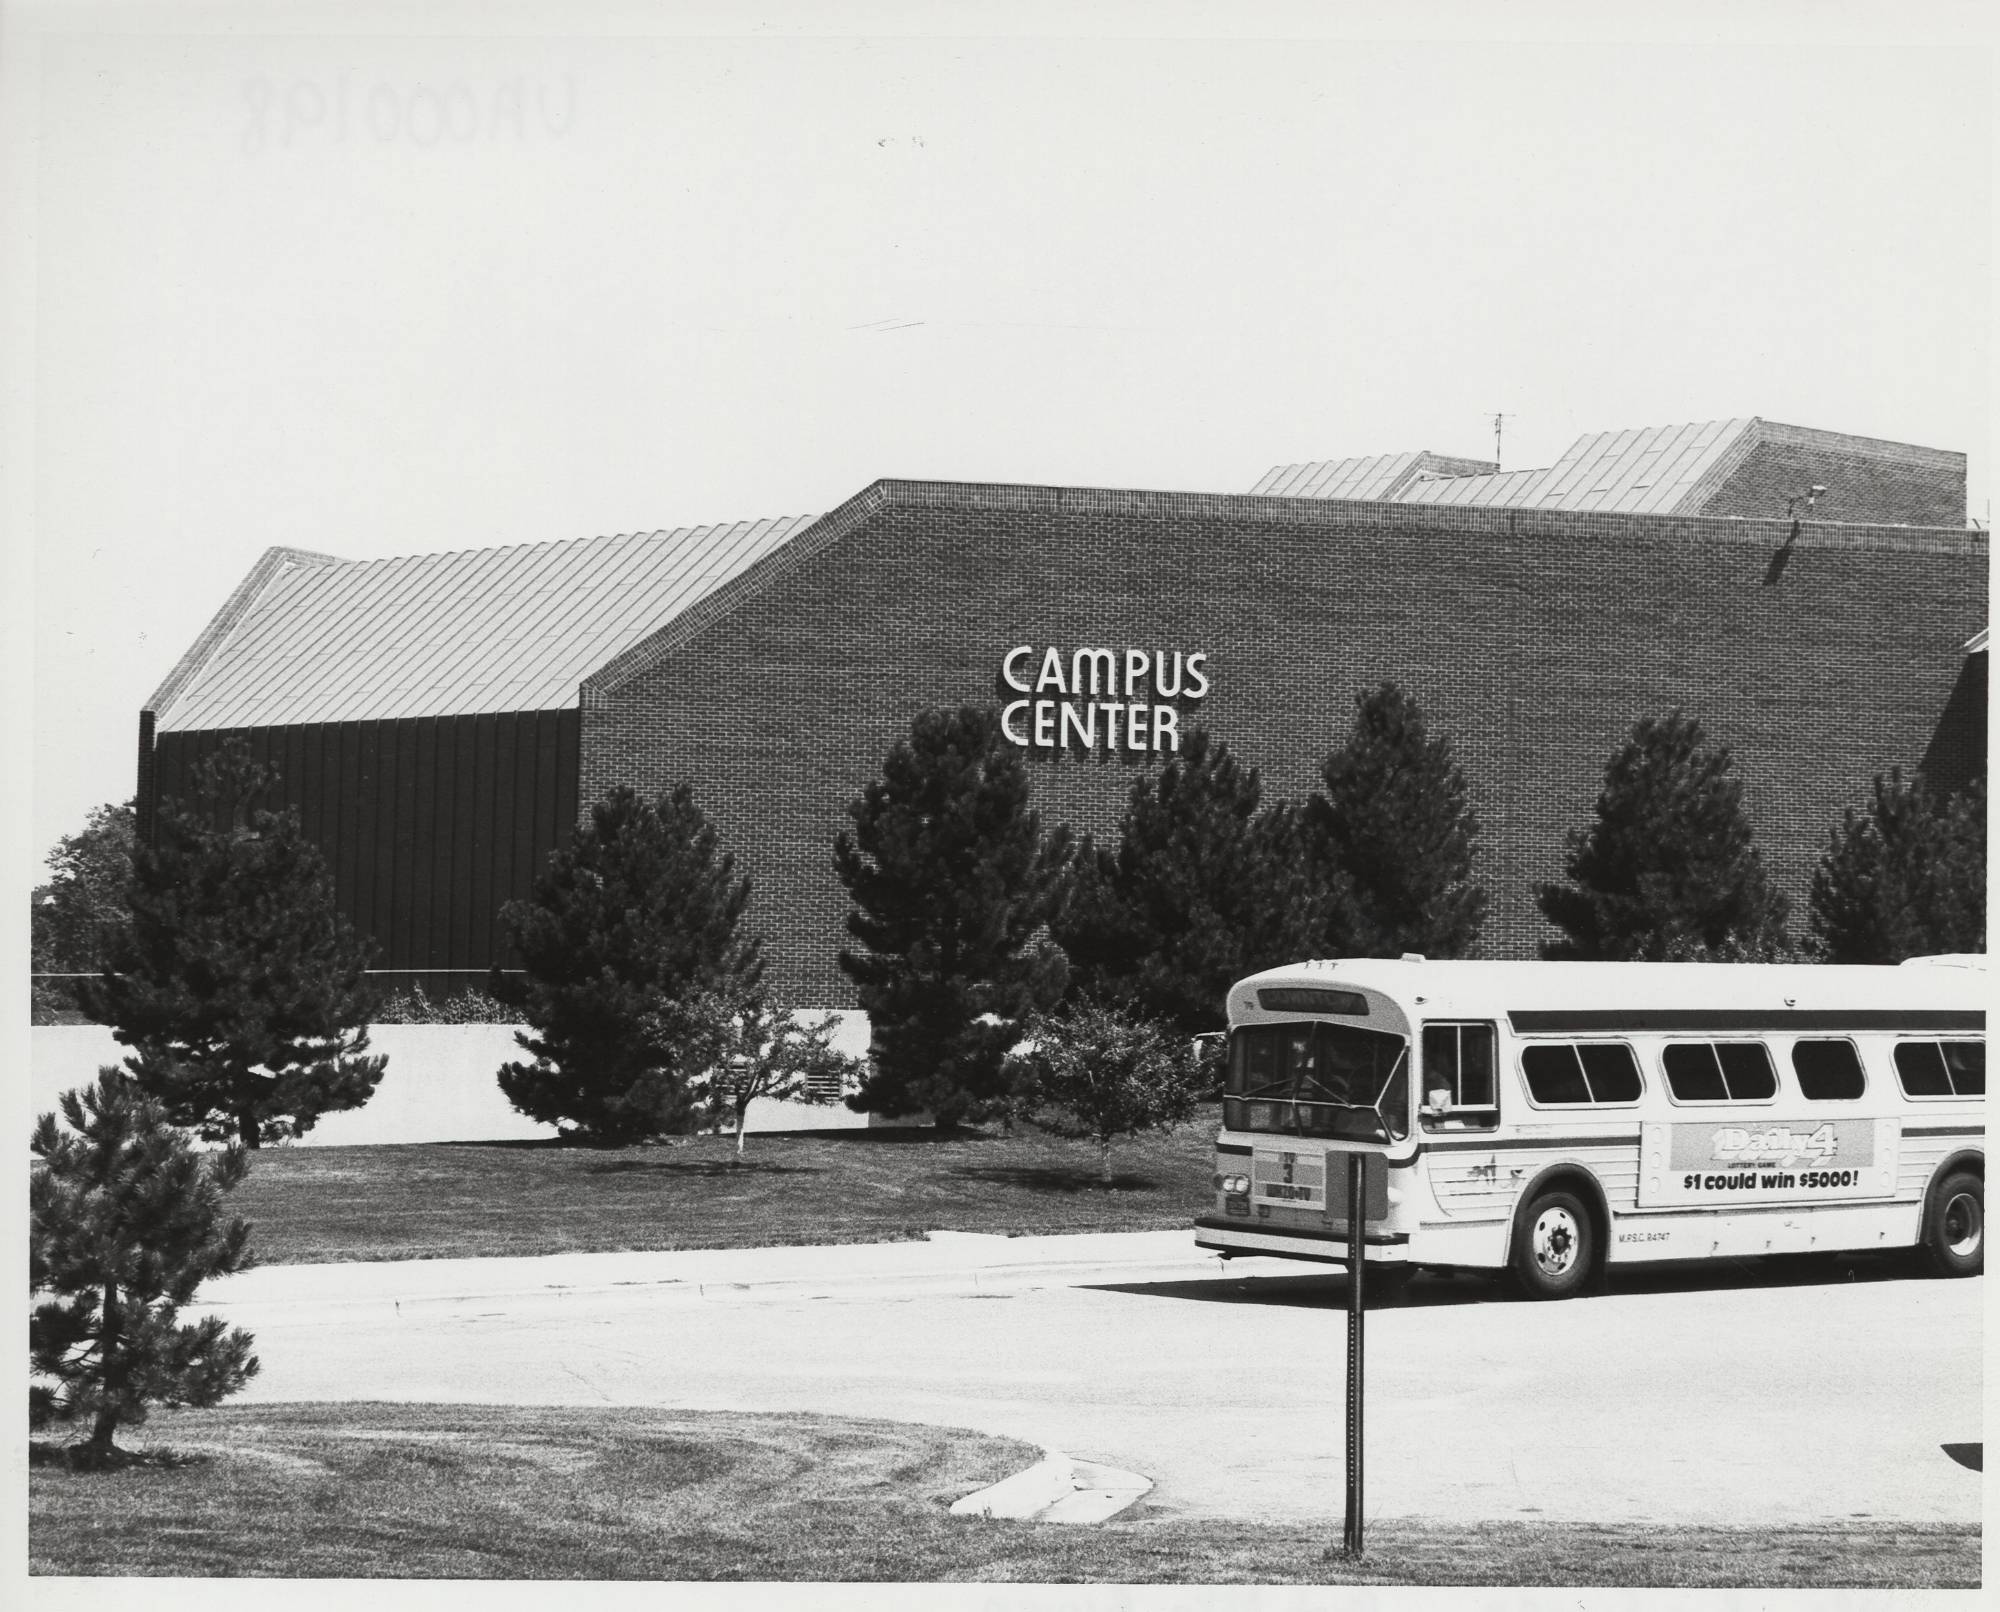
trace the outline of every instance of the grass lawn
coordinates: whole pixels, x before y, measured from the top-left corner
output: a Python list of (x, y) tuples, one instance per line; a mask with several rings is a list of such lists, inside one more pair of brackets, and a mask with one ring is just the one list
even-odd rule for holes
[(262, 1149), (231, 1205), (253, 1224), (252, 1250), (265, 1263), (491, 1256), (898, 1240), (939, 1229), (1012, 1234), (1185, 1229), (1209, 1201), (1216, 1122), (1212, 1108), (1178, 1131), (1125, 1142), (1113, 1149), (1114, 1185), (1099, 1185), (1094, 1148), (1034, 1132), (885, 1130), (755, 1135), (739, 1164), (729, 1138), (711, 1136), (610, 1151), (532, 1142)]
[(364, 1404), (253, 1407), (161, 1415), (125, 1443), (175, 1459), (92, 1476), (40, 1464), (30, 1470), (30, 1563), (33, 1573), (206, 1576), (1282, 1583), (1893, 1589), (1978, 1586), (1979, 1530), (1969, 1527), (1857, 1524), (1801, 1529), (1651, 1529), (1578, 1525), (1374, 1523), (1360, 1564), (1330, 1556), (1340, 1531), (1196, 1521), (1136, 1513), (1095, 1528), (950, 1518), (948, 1502), (1030, 1463), (1039, 1452), (1011, 1440), (910, 1424), (780, 1415)]

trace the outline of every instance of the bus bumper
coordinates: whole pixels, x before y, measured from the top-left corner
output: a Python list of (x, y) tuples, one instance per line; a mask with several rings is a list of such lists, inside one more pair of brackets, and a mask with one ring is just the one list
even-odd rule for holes
[[(1233, 1254), (1271, 1256), (1345, 1264), (1349, 1248), (1346, 1228), (1328, 1230), (1260, 1225), (1231, 1218), (1204, 1216), (1195, 1219), (1195, 1241), (1199, 1248), (1228, 1255)], [(1368, 1228), (1364, 1233), (1365, 1257), (1369, 1264), (1406, 1264), (1409, 1259), (1409, 1233)]]

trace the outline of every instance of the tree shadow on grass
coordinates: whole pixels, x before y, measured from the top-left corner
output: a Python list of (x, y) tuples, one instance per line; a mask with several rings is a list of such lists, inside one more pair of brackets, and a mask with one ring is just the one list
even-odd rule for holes
[(1162, 1184), (1153, 1178), (1134, 1174), (1116, 1174), (1108, 1184), (1093, 1169), (1049, 1166), (960, 1166), (942, 1172), (952, 1177), (1011, 1187), (1031, 1192), (1068, 1194), (1156, 1191)]
[[(761, 1131), (750, 1133), (757, 1141), (835, 1147), (897, 1147), (938, 1143), (987, 1143), (1007, 1140), (996, 1131), (969, 1127), (902, 1126), (823, 1130)], [(551, 1137), (451, 1141), (410, 1145), (479, 1151), (610, 1153), (662, 1151), (722, 1139), (705, 1134), (697, 1136), (677, 1136), (649, 1142), (600, 1146), (575, 1138)]]
[(974, 1127), (918, 1125), (914, 1126), (887, 1126), (833, 1130), (759, 1133), (801, 1140), (807, 1139), (831, 1147), (895, 1147), (943, 1142), (964, 1143), (998, 1142), (1005, 1139), (996, 1132)]
[(816, 1176), (828, 1173), (824, 1167), (788, 1165), (753, 1157), (741, 1159), (686, 1159), (667, 1154), (646, 1152), (636, 1156), (611, 1157), (582, 1167), (581, 1174), (602, 1175), (636, 1173), (683, 1177), (726, 1179), (756, 1176)]
[(179, 1452), (169, 1449), (134, 1450), (114, 1445), (105, 1459), (94, 1459), (86, 1443), (31, 1439), (29, 1446), (29, 1466), (37, 1468), (51, 1468), (82, 1473), (113, 1473), (134, 1468), (172, 1469), (210, 1464), (210, 1455)]

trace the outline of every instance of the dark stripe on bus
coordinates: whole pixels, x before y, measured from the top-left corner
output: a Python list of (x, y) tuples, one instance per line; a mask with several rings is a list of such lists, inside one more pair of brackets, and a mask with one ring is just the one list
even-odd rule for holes
[(1436, 1152), (1451, 1151), (1487, 1151), (1527, 1149), (1632, 1148), (1639, 1144), (1640, 1138), (1637, 1133), (1613, 1137), (1598, 1136), (1582, 1137), (1514, 1137), (1502, 1139), (1487, 1137), (1446, 1140), (1426, 1140), (1420, 1144), (1420, 1150)]
[(1217, 1154), (1249, 1156), (1254, 1151), (1250, 1146), (1218, 1143), (1216, 1147)]
[(1507, 1015), (1515, 1033), (1548, 1033), (1676, 1031), (1799, 1031), (1876, 1030), (1922, 1032), (1985, 1029), (1985, 1013), (1978, 1010), (1794, 1010), (1774, 1009), (1634, 1009), (1514, 1010)]
[(1926, 1126), (1904, 1125), (1902, 1132), (1905, 1137), (1924, 1136), (1982, 1136), (1986, 1128), (1981, 1125), (1937, 1126)]

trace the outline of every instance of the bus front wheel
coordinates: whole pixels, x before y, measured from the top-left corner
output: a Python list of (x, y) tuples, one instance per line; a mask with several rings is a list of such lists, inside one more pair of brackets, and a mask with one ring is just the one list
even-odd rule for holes
[(1977, 1275), (1983, 1270), (1983, 1182), (1970, 1173), (1954, 1173), (1938, 1186), (1926, 1215), (1923, 1240), (1923, 1253), (1932, 1271), (1941, 1276), (1958, 1277)]
[(1578, 1197), (1567, 1191), (1557, 1190), (1539, 1194), (1526, 1208), (1518, 1222), (1511, 1264), (1516, 1286), (1525, 1297), (1535, 1300), (1566, 1299), (1581, 1291), (1590, 1278), (1596, 1256), (1594, 1227), (1588, 1212)]

